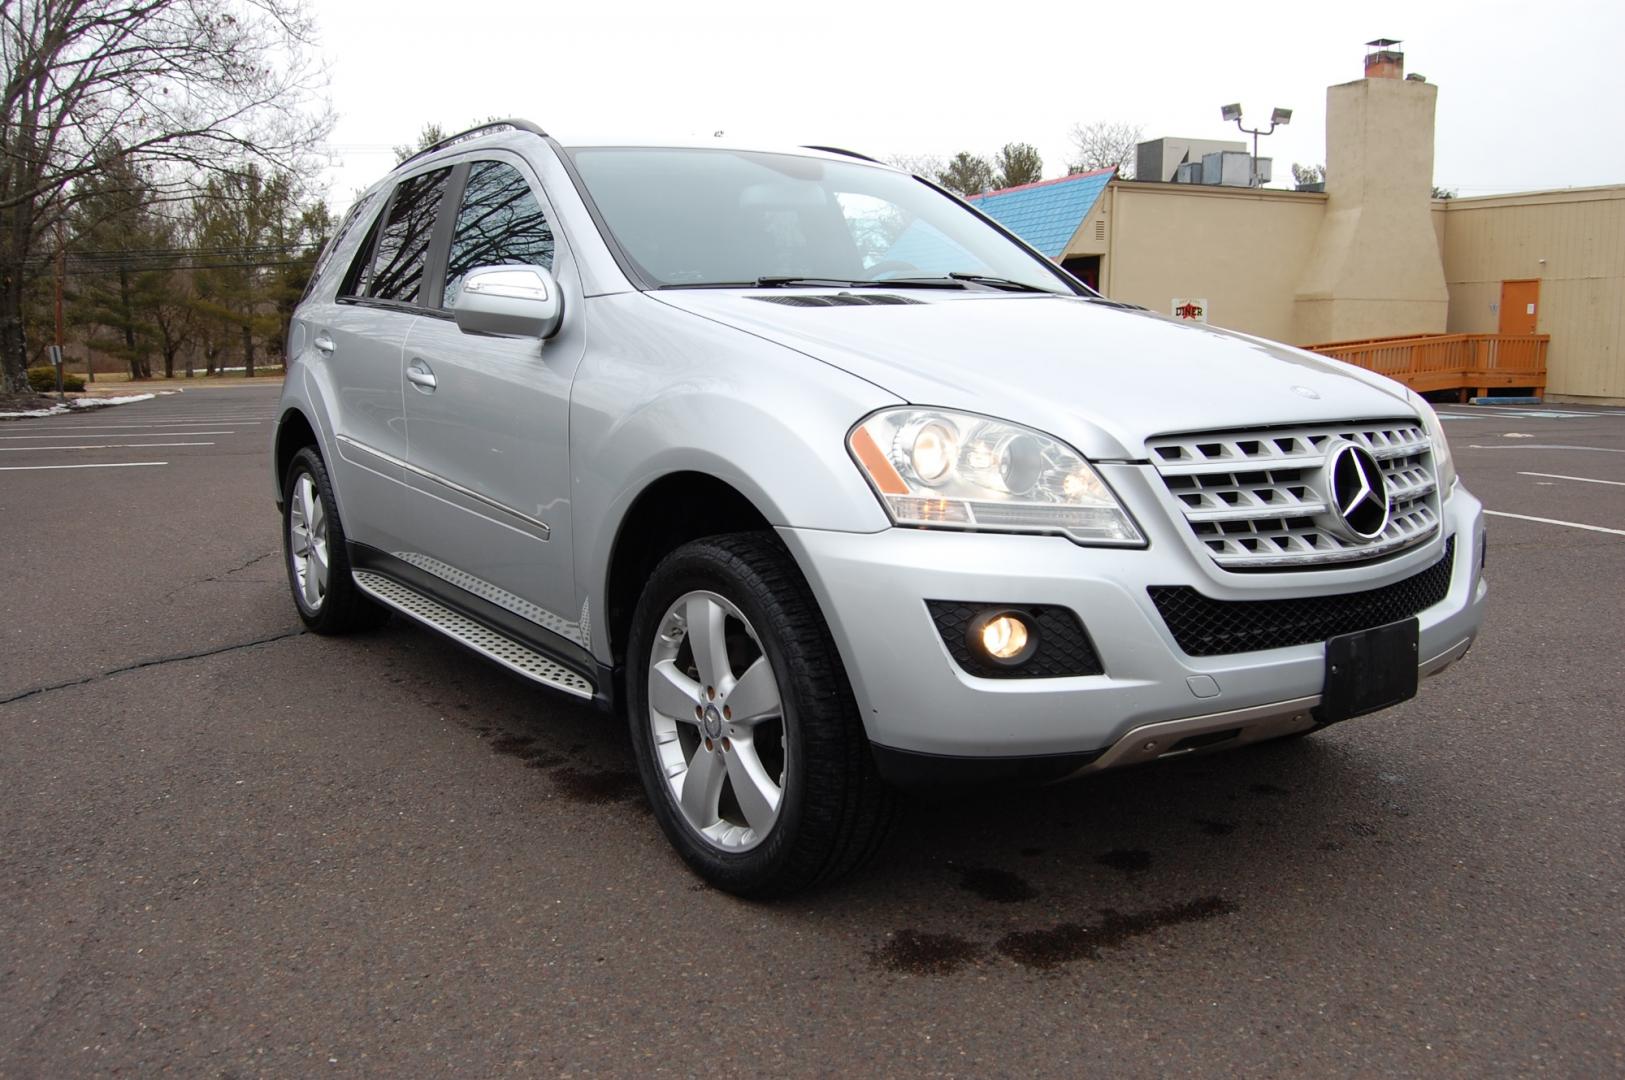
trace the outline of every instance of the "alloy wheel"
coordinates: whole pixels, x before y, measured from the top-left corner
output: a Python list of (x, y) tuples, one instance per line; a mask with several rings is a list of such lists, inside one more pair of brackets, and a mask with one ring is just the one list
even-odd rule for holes
[(693, 591), (678, 598), (663, 615), (649, 658), (648, 681), (649, 722), (659, 767), (684, 821), (712, 847), (729, 852), (747, 851), (764, 841), (777, 821), (784, 799), (789, 760), (782, 700), (777, 680), (756, 630), (733, 603), (715, 592)]
[(313, 477), (308, 471), (299, 475), (295, 483), (289, 516), (290, 548), (297, 590), (306, 609), (313, 614), (319, 612), (327, 592), (330, 566), (327, 516)]

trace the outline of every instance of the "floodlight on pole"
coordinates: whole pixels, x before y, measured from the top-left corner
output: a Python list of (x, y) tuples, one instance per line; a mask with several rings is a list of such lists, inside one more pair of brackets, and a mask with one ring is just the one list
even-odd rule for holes
[(1253, 135), (1253, 149), (1250, 172), (1251, 182), (1250, 186), (1256, 187), (1260, 185), (1258, 173), (1258, 140), (1261, 135), (1266, 136), (1272, 134), (1276, 127), (1290, 124), (1292, 109), (1277, 107), (1272, 112), (1270, 126), (1266, 129), (1248, 128), (1243, 125), (1242, 109), (1239, 103), (1221, 106), (1221, 117), (1227, 122), (1235, 122), (1242, 133)]

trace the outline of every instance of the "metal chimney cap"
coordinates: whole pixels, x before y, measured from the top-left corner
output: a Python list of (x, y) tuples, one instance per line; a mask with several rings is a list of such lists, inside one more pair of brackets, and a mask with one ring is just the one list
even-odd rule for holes
[(1366, 43), (1366, 46), (1381, 49), (1385, 49), (1391, 46), (1398, 45), (1402, 43), (1400, 39), (1395, 39), (1379, 38)]

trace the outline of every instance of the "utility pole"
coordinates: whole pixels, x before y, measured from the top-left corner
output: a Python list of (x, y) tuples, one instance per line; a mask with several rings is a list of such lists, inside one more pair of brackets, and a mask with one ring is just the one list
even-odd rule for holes
[(57, 245), (57, 259), (55, 289), (55, 368), (56, 384), (59, 400), (65, 400), (63, 373), (65, 359), (63, 351), (64, 341), (63, 314), (63, 294), (65, 270), (65, 253), (62, 222), (59, 216), (56, 223)]

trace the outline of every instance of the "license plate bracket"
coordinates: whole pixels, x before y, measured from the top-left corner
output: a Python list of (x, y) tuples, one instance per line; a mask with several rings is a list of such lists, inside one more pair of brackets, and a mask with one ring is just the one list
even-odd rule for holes
[(1325, 678), (1319, 712), (1322, 723), (1331, 723), (1384, 709), (1414, 697), (1419, 687), (1419, 621), (1412, 618), (1332, 638), (1326, 642)]

